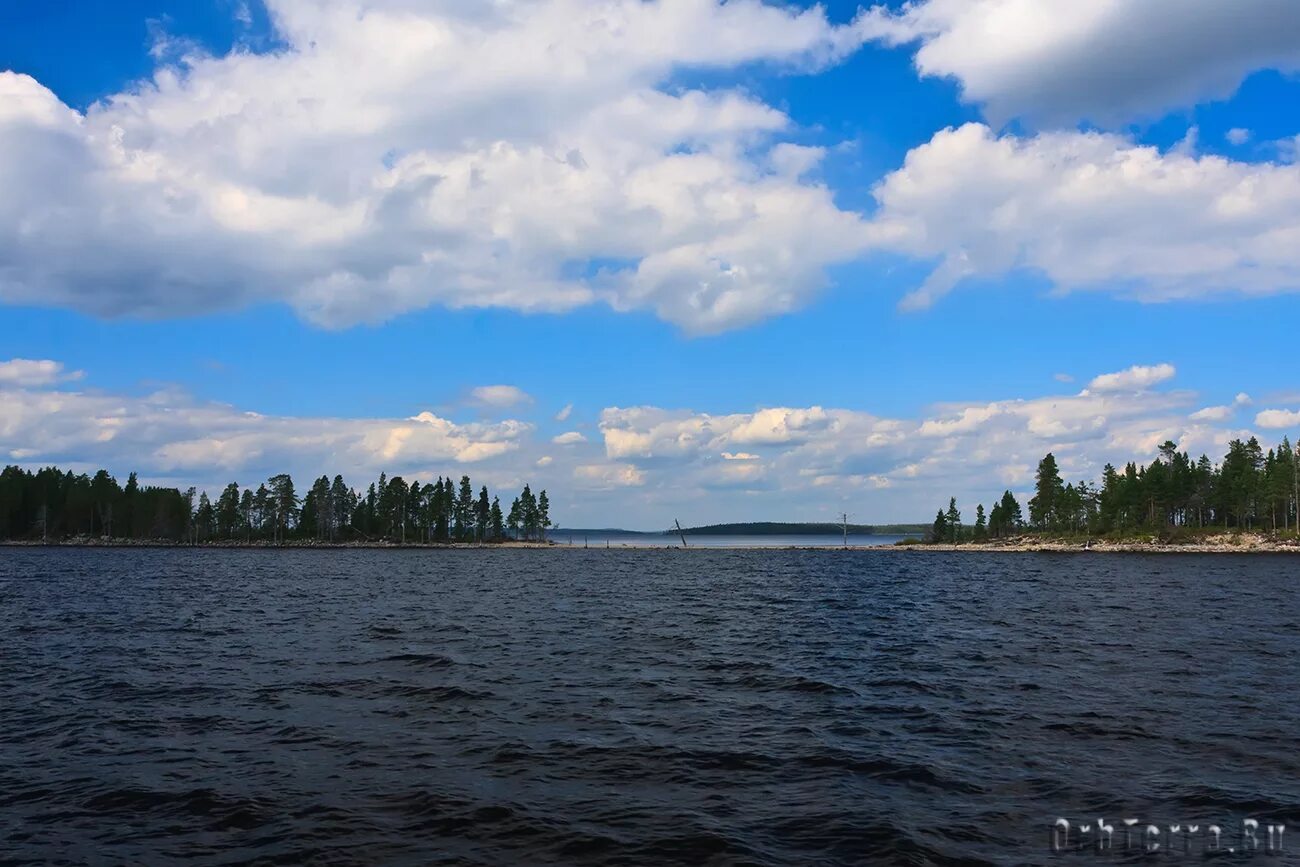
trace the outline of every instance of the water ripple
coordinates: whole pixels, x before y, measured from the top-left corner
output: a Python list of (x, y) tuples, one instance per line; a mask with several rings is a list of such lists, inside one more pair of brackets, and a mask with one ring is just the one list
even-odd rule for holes
[(1055, 815), (1228, 823), (1246, 816), (1300, 827), (1300, 765), (1292, 744), (1300, 722), (1293, 681), (1300, 643), (1295, 560), (1277, 558), (926, 554), (861, 551), (275, 551), (6, 549), (0, 561), (0, 864), (176, 863), (249, 864), (1029, 864), (1047, 862), (1047, 829)]

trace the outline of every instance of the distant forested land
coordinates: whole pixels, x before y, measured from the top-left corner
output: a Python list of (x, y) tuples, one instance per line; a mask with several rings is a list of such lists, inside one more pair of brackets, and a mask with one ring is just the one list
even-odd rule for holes
[(974, 524), (964, 523), (956, 498), (950, 498), (947, 509), (940, 509), (926, 534), (928, 541), (953, 543), (1010, 537), (1025, 534), (1111, 536), (1189, 531), (1228, 530), (1290, 532), (1300, 529), (1300, 451), (1286, 438), (1266, 451), (1256, 437), (1229, 441), (1226, 454), (1217, 464), (1204, 455), (1194, 459), (1170, 440), (1158, 446), (1160, 456), (1147, 466), (1130, 462), (1121, 469), (1106, 463), (1100, 481), (1065, 482), (1055, 456), (1050, 452), (1038, 463), (1033, 497), (1028, 501), (1028, 517), (1010, 490), (995, 499), (987, 514), (982, 503), (976, 506)]
[(542, 540), (551, 524), (547, 491), (535, 495), (527, 484), (506, 513), (484, 485), (476, 493), (469, 477), (439, 479), (431, 485), (384, 474), (362, 491), (352, 489), (340, 475), (319, 477), (300, 497), (289, 474), (276, 474), (253, 489), (231, 481), (214, 500), (205, 492), (140, 484), (134, 472), (123, 486), (104, 469), (91, 476), (49, 467), (34, 472), (10, 465), (0, 472), (0, 540), (60, 540), (74, 537), (131, 541), (157, 540), (192, 543), (313, 541), (327, 543), (382, 541), (406, 543), (495, 542), (511, 539)]
[[(684, 528), (683, 532), (688, 535), (730, 535), (753, 536), (793, 535), (842, 535), (845, 525), (831, 523), (746, 522), (718, 524)], [(895, 524), (879, 525), (849, 524), (847, 528), (850, 534), (865, 535), (897, 535), (922, 534), (929, 528), (922, 524)], [(676, 534), (676, 529), (665, 532), (669, 534)]]

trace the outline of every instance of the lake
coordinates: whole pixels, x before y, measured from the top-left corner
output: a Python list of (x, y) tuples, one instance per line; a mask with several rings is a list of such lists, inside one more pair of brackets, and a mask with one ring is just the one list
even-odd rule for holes
[[(907, 537), (899, 535), (849, 533), (846, 537), (839, 535), (780, 534), (776, 535), (687, 534), (686, 539), (689, 548), (814, 548), (846, 545), (850, 547), (874, 547), (892, 545)], [(560, 529), (551, 533), (548, 539), (558, 545), (576, 547), (681, 547), (681, 537), (674, 534), (666, 535), (620, 531), (567, 531)]]
[(1298, 559), (1271, 556), (998, 554), (878, 551), (606, 550), (154, 550), (0, 549), (0, 863), (660, 864), (1097, 863), (1096, 855), (1052, 856), (1047, 848), (1055, 819), (1221, 824), (1233, 834), (1243, 818), (1283, 822), (1300, 838)]

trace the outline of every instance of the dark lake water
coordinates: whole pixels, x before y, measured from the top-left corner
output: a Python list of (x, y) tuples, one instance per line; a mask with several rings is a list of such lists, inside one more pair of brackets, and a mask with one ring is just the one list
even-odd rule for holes
[[(851, 533), (846, 537), (829, 534), (812, 535), (804, 534), (761, 535), (713, 535), (693, 534), (686, 536), (689, 548), (779, 548), (790, 547), (813, 548), (841, 546), (846, 543), (848, 547), (876, 547), (890, 545), (908, 537), (901, 535), (867, 534)], [(551, 534), (551, 541), (560, 546), (587, 547), (648, 547), (669, 548), (682, 547), (679, 536), (667, 534), (631, 533), (624, 531), (574, 531), (558, 530)]]
[(461, 551), (0, 550), (0, 863), (134, 863), (793, 864), (1098, 863), (1095, 856), (1052, 857), (1048, 830), (1056, 817), (1238, 825), (1243, 817), (1286, 822), (1289, 857), (1300, 851), (1299, 560), (1268, 556), (996, 555), (868, 551), (465, 550)]

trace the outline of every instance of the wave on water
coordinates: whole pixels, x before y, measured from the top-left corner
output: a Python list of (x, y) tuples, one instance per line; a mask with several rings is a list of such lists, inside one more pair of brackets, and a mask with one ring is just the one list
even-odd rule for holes
[[(1300, 706), (1291, 686), (1300, 618), (1291, 566), (1247, 557), (1180, 558), (1177, 571), (1141, 558), (957, 555), (924, 558), (849, 556), (831, 551), (704, 551), (677, 558), (660, 551), (311, 551), (22, 549), (0, 561), (0, 864), (851, 864), (1094, 864), (1095, 855), (1048, 853), (1050, 824), (1059, 816), (1231, 825), (1246, 817), (1300, 827), (1300, 761), (1293, 756)], [(1206, 617), (1205, 599), (1233, 600)]]

